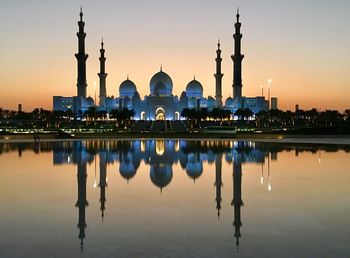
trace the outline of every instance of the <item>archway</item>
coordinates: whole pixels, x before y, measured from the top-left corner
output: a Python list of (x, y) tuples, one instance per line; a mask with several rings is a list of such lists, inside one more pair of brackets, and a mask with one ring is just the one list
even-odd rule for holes
[(175, 112), (175, 119), (173, 120), (180, 120), (180, 113), (179, 112)]
[(141, 120), (146, 120), (146, 113), (147, 112), (143, 111), (141, 113)]
[(160, 107), (156, 109), (155, 116), (155, 120), (165, 120), (165, 112), (163, 108)]

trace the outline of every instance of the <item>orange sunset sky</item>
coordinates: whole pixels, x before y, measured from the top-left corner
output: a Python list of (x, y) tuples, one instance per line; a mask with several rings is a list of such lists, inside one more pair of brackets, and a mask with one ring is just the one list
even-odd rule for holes
[(338, 109), (342, 111), (350, 107), (350, 1), (342, 0), (329, 1), (317, 0), (304, 1), (298, 0), (255, 0), (243, 1), (217, 0), (149, 0), (111, 1), (81, 0), (43, 1), (2, 0), (0, 6), (0, 30), (1, 34), (0, 49), (0, 107), (8, 109), (16, 109), (19, 103), (23, 104), (24, 110), (30, 111), (37, 106), (52, 110), (52, 95), (72, 96), (76, 94), (76, 60), (73, 54), (77, 52), (77, 40), (76, 33), (78, 29), (79, 9), (83, 4), (86, 37), (86, 51), (89, 55), (87, 66), (88, 94), (95, 97), (94, 81), (98, 83), (100, 39), (104, 37), (106, 53), (107, 95), (119, 96), (118, 87), (128, 74), (137, 86), (141, 96), (149, 94), (149, 81), (153, 74), (157, 72), (162, 64), (164, 70), (172, 77), (174, 84), (174, 94), (180, 95), (194, 75), (203, 84), (205, 96), (215, 96), (215, 60), (217, 39), (221, 40), (223, 63), (223, 91), (224, 99), (232, 95), (232, 61), (230, 57), (233, 50), (233, 35), (236, 7), (240, 7), (243, 37), (242, 42), (242, 51), (245, 56), (243, 63), (243, 96), (261, 96), (261, 85), (267, 86), (267, 79), (272, 78), (271, 95), (279, 98), (279, 108), (293, 110), (296, 103), (302, 108)]

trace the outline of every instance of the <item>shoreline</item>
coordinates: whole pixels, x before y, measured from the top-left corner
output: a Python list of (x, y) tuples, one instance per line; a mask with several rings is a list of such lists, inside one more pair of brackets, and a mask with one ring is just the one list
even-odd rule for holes
[[(128, 135), (110, 136), (106, 135), (98, 136), (94, 136), (70, 138), (64, 138), (42, 137), (39, 142), (50, 142), (73, 141), (111, 141), (134, 140), (169, 139), (173, 140), (204, 141), (216, 140), (221, 141), (250, 141), (255, 142), (278, 143), (312, 144), (346, 145), (350, 145), (350, 135), (270, 135), (266, 134), (262, 135), (237, 135), (234, 137), (230, 137), (227, 135), (200, 135), (200, 137), (196, 137), (192, 135), (188, 135), (185, 137), (176, 137), (176, 135), (168, 136), (170, 135), (158, 136), (151, 136), (143, 137), (139, 134), (138, 137)], [(14, 138), (13, 135), (7, 139), (5, 135), (1, 140), (0, 138), (0, 143), (26, 143), (35, 142), (32, 135), (29, 135), (25, 137), (18, 135)]]

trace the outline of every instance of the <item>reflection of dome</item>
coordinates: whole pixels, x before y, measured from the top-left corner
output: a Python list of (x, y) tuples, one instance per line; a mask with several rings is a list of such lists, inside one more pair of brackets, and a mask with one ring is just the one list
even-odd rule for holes
[(189, 97), (202, 97), (203, 95), (203, 88), (201, 84), (201, 83), (194, 79), (186, 86), (186, 95)]
[(119, 169), (119, 171), (122, 177), (128, 180), (135, 176), (136, 172), (135, 166), (130, 162), (126, 163), (121, 163)]
[(228, 97), (225, 102), (225, 106), (233, 107), (232, 106), (234, 105), (234, 101), (233, 98), (229, 97)]
[(203, 166), (198, 153), (191, 153), (189, 154), (188, 155), (188, 162), (186, 165), (186, 171), (187, 175), (194, 179), (200, 177), (203, 171)]
[(232, 163), (233, 159), (233, 156), (231, 152), (227, 153), (226, 152), (225, 158), (226, 162), (231, 163)]
[(151, 78), (150, 85), (150, 89), (151, 95), (156, 95), (155, 89), (160, 90), (166, 94), (162, 94), (164, 95), (171, 95), (172, 93), (173, 87), (173, 83), (171, 77), (167, 74), (161, 70), (161, 71), (157, 73)]
[(119, 88), (119, 95), (122, 97), (127, 97), (125, 96), (133, 97), (135, 92), (137, 91), (136, 86), (131, 80), (128, 79), (121, 83), (121, 84)]
[(153, 183), (155, 185), (160, 188), (162, 188), (166, 186), (171, 182), (172, 178), (173, 175), (171, 166), (167, 166), (163, 164), (157, 164), (153, 166), (151, 166), (150, 176)]
[(187, 175), (195, 180), (196, 179), (201, 176), (201, 175), (203, 171), (203, 167), (201, 162), (188, 162), (186, 166), (186, 171)]

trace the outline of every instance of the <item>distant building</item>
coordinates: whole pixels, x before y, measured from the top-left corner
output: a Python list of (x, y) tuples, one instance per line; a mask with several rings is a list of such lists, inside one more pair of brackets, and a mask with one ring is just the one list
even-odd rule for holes
[(278, 101), (277, 97), (272, 97), (271, 100), (271, 109), (273, 110), (277, 110), (278, 108)]
[(86, 61), (88, 56), (85, 52), (85, 37), (83, 15), (82, 10), (80, 12), (78, 39), (78, 52), (75, 56), (77, 60), (77, 64), (78, 68), (77, 73), (77, 96), (71, 97), (53, 96), (53, 111), (63, 111), (72, 110), (77, 114), (80, 112), (84, 112), (90, 108), (96, 106), (99, 110), (103, 110), (108, 112), (114, 109), (132, 109), (135, 113), (134, 119), (139, 120), (177, 120), (181, 119), (181, 113), (184, 108), (196, 109), (203, 108), (210, 110), (217, 107), (230, 110), (234, 113), (238, 109), (243, 109), (248, 108), (257, 113), (262, 110), (267, 110), (266, 100), (263, 96), (255, 97), (250, 97), (242, 96), (242, 61), (244, 56), (241, 53), (241, 41), (242, 35), (240, 31), (241, 25), (239, 21), (240, 14), (237, 12), (236, 18), (234, 40), (235, 41), (234, 54), (232, 57), (233, 63), (233, 94), (234, 98), (229, 97), (223, 104), (222, 88), (221, 53), (220, 42), (218, 42), (216, 55), (215, 92), (215, 98), (210, 96), (204, 97), (202, 84), (195, 78), (187, 84), (185, 89), (180, 96), (173, 95), (173, 82), (170, 76), (161, 69), (151, 79), (149, 85), (150, 93), (142, 99), (135, 84), (128, 78), (119, 85), (119, 97), (107, 96), (106, 81), (107, 74), (105, 70), (105, 60), (106, 62), (104, 43), (102, 39), (100, 53), (100, 71), (98, 74), (100, 81), (99, 101), (86, 96), (87, 81), (86, 78)]

